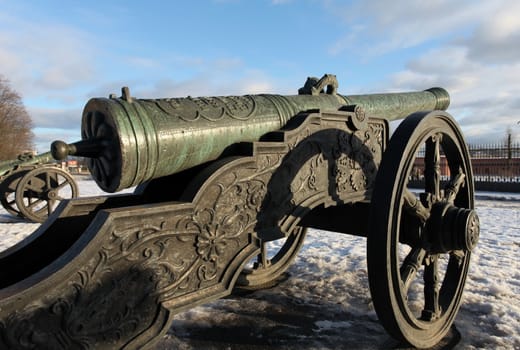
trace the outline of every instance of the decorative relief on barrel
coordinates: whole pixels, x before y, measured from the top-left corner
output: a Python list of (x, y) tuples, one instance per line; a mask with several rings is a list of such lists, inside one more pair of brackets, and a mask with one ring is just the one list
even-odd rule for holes
[(205, 119), (209, 121), (217, 121), (221, 119), (225, 116), (225, 107), (222, 103), (218, 98), (212, 97), (205, 97), (193, 98), (189, 97), (188, 99), (194, 103), (197, 107), (197, 116), (201, 118)]
[(227, 117), (240, 120), (248, 120), (255, 114), (256, 108), (256, 104), (255, 99), (251, 96), (230, 96), (228, 97), (202, 97), (194, 98), (190, 97), (186, 98), (152, 99), (144, 99), (138, 100), (146, 109), (150, 115), (158, 117), (162, 114), (166, 114), (166, 116), (180, 119), (187, 122), (191, 122), (196, 121), (202, 118), (211, 122), (215, 122)]
[(256, 101), (253, 96), (229, 96), (227, 97), (217, 97), (222, 101), (226, 107), (226, 111), (228, 116), (234, 119), (244, 120), (248, 120), (255, 114), (257, 107)]

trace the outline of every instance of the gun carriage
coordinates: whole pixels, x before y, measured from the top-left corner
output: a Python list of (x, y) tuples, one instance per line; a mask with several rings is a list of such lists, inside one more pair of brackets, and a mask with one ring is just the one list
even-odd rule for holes
[(0, 202), (7, 212), (15, 216), (26, 218), (35, 222), (44, 222), (61, 201), (67, 199), (76, 198), (78, 195), (78, 188), (72, 176), (66, 171), (57, 167), (51, 152), (46, 152), (38, 155), (26, 154), (22, 154), (15, 160), (5, 161), (0, 163)]
[[(310, 78), (296, 96), (265, 95), (158, 99), (134, 99), (125, 87), (121, 97), (93, 98), (85, 106), (82, 123), (82, 140), (71, 145), (55, 141), (51, 150), (58, 159), (71, 154), (89, 157), (89, 167), (100, 188), (110, 192), (137, 185), (133, 194), (79, 198), (64, 202), (33, 235), (0, 255), (0, 345), (11, 348), (99, 349), (151, 347), (169, 328), (177, 312), (228, 295), (237, 287), (259, 289), (273, 283), (287, 269), (303, 243), (308, 226), (366, 237), (369, 284), (374, 306), (381, 323), (393, 337), (419, 347), (431, 347), (446, 335), (457, 313), (471, 255), (479, 234), (479, 221), (474, 209), (472, 173), (467, 148), (456, 122), (446, 111), (450, 99), (445, 89), (435, 88), (420, 92), (343, 96), (338, 94), (335, 76), (327, 75), (320, 80)], [(424, 188), (414, 191), (407, 186), (418, 151), (424, 152)], [(388, 121), (405, 118), (390, 139)], [(445, 162), (449, 176), (447, 181), (443, 179)], [(270, 242), (282, 242), (273, 252)], [(29, 255), (38, 257), (23, 265)]]

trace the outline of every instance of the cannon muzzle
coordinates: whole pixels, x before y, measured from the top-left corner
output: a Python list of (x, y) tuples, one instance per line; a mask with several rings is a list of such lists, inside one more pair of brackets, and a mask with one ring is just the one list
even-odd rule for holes
[(310, 78), (297, 95), (287, 96), (268, 94), (237, 96), (169, 98), (157, 99), (138, 99), (131, 97), (128, 88), (123, 88), (122, 97), (92, 98), (85, 106), (82, 119), (82, 141), (68, 145), (59, 141), (53, 143), (52, 152), (55, 158), (62, 159), (68, 155), (75, 155), (89, 158), (88, 163), (91, 172), (98, 185), (107, 192), (114, 192), (137, 185), (146, 181), (171, 174), (217, 159), (227, 147), (238, 142), (251, 142), (259, 140), (262, 135), (283, 128), (291, 118), (303, 112), (314, 110), (336, 111), (356, 107), (363, 110), (369, 116), (394, 120), (403, 118), (414, 112), (424, 110), (445, 110), (449, 104), (449, 96), (445, 89), (436, 88), (415, 92), (344, 96), (336, 93), (337, 83), (335, 76), (326, 74), (322, 79)]

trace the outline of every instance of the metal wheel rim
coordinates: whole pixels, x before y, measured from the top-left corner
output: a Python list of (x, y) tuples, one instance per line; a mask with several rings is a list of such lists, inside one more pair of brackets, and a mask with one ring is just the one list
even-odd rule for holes
[[(442, 310), (437, 319), (426, 321), (419, 319), (411, 310), (408, 303), (408, 289), (403, 293), (404, 283), (401, 274), (403, 267), (399, 253), (401, 225), (404, 204), (402, 200), (416, 151), (433, 135), (442, 134), (442, 146), (447, 149), (446, 155), (448, 162), (460, 163), (466, 176), (465, 189), (459, 189), (455, 199), (459, 207), (473, 209), (473, 186), (469, 156), (461, 133), (452, 118), (445, 112), (436, 112), (430, 114), (418, 113), (407, 118), (395, 133), (384, 156), (376, 181), (372, 202), (371, 226), (367, 242), (368, 247), (367, 251), (370, 287), (377, 314), (388, 332), (396, 338), (418, 347), (430, 347), (440, 341), (449, 330), (458, 310), (461, 296), (469, 265), (470, 251), (466, 252), (462, 258), (450, 254), (437, 299), (438, 303), (442, 304)], [(433, 269), (419, 266), (425, 271)], [(433, 260), (437, 266), (438, 257)]]
[(16, 189), (21, 179), (29, 170), (16, 170), (4, 179), (0, 184), (0, 202), (4, 208), (7, 212), (14, 216), (23, 216), (16, 204)]
[[(46, 220), (55, 209), (59, 203), (63, 200), (74, 198), (78, 196), (79, 191), (76, 183), (70, 174), (58, 168), (45, 167), (41, 168), (37, 168), (27, 173), (22, 179), (18, 185), (16, 191), (16, 203), (22, 215), (35, 222), (42, 222)], [(70, 196), (64, 197), (58, 196), (54, 198), (40, 198), (43, 191), (61, 189), (66, 187), (70, 187)], [(30, 187), (30, 181), (37, 179), (44, 184), (45, 188), (35, 188), (32, 193), (37, 193), (37, 197), (27, 196), (27, 188)], [(36, 202), (30, 201), (35, 198), (44, 205), (33, 211)], [(58, 187), (51, 183), (51, 173), (56, 176)], [(59, 181), (60, 176), (64, 181)], [(44, 175), (45, 179), (39, 178)]]
[[(306, 235), (307, 229), (302, 227), (297, 226), (287, 237), (285, 241), (270, 259), (266, 257), (265, 242), (262, 243), (263, 247), (256, 258), (255, 267), (250, 268), (246, 267), (242, 271), (237, 282), (238, 286), (250, 289), (260, 289), (272, 285), (289, 267), (298, 253), (302, 245)], [(269, 266), (264, 266), (261, 262), (269, 260)]]

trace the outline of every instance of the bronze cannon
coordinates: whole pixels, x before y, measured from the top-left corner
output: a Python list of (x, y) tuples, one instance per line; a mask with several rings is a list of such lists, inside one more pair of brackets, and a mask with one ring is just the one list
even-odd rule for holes
[(66, 171), (57, 166), (51, 152), (35, 155), (29, 153), (21, 154), (16, 160), (4, 161), (0, 163), (0, 202), (6, 211), (12, 215), (28, 219), (35, 222), (44, 222), (61, 201), (72, 198), (76, 198), (80, 193), (73, 177)]
[[(378, 318), (391, 336), (417, 347), (433, 347), (447, 334), (458, 311), (472, 251), (479, 237), (479, 220), (475, 212), (472, 172), (468, 151), (458, 125), (446, 111), (450, 95), (440, 87), (417, 92), (345, 96), (338, 94), (336, 76), (326, 75), (322, 79), (309, 78), (297, 96), (268, 95), (155, 99), (135, 99), (125, 87), (121, 97), (95, 98), (86, 103), (82, 123), (82, 140), (68, 145), (57, 140), (51, 150), (58, 159), (73, 154), (90, 158), (89, 167), (99, 187), (110, 192), (137, 185), (133, 194), (109, 195), (65, 201), (33, 235), (0, 254), (0, 349), (124, 349), (151, 348), (169, 329), (176, 313), (225, 296), (237, 288), (258, 289), (274, 284), (290, 265), (303, 242), (308, 226), (366, 237), (370, 292)], [(422, 181), (421, 189), (410, 189), (410, 180), (419, 167)], [(388, 120), (404, 119), (390, 139)], [(267, 252), (267, 243), (278, 240), (282, 242), (275, 252)]]

